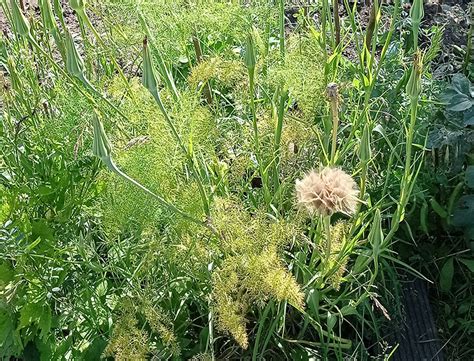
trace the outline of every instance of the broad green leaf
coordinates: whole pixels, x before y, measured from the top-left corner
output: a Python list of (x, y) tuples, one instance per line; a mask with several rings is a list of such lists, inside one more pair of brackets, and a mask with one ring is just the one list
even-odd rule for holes
[(474, 104), (472, 100), (468, 97), (464, 95), (457, 95), (457, 96), (451, 99), (451, 103), (447, 106), (447, 110), (458, 112), (465, 111), (471, 108)]
[(440, 274), (440, 287), (442, 291), (446, 292), (450, 291), (454, 274), (454, 266), (453, 257), (450, 257), (445, 263), (442, 268)]
[(327, 327), (328, 331), (332, 331), (337, 321), (337, 314), (333, 314), (328, 311), (327, 314)]
[(37, 303), (27, 303), (20, 311), (20, 315), (18, 329), (19, 330), (28, 326), (33, 323), (38, 323), (38, 322), (41, 317), (43, 310), (43, 308)]
[(0, 290), (13, 280), (14, 276), (14, 272), (10, 265), (6, 262), (4, 261), (0, 263)]
[(465, 175), (466, 183), (469, 188), (474, 188), (474, 166), (468, 166), (466, 170)]
[(454, 89), (459, 93), (468, 96), (470, 96), (470, 82), (468, 78), (464, 75), (459, 73), (458, 74), (454, 74), (452, 79), (451, 86)]
[(40, 318), (38, 322), (38, 326), (41, 331), (40, 334), (40, 338), (45, 341), (48, 337), (51, 329), (52, 320), (52, 316), (50, 307), (47, 305), (43, 307), (42, 308), (42, 313)]
[(357, 315), (358, 313), (355, 307), (351, 305), (347, 305), (343, 307), (342, 307), (340, 311), (343, 316), (353, 315)]
[(460, 259), (458, 260), (466, 266), (467, 266), (470, 271), (470, 272), (474, 273), (474, 259)]
[(466, 195), (461, 197), (458, 202), (454, 210), (452, 218), (452, 224), (457, 227), (468, 228), (474, 226), (474, 195)]
[(464, 112), (463, 120), (464, 122), (464, 126), (470, 126), (474, 125), (474, 107), (473, 105), (470, 109)]
[(5, 359), (7, 360), (11, 358), (11, 356), (18, 356), (23, 348), (20, 337), (18, 332), (15, 328), (14, 321), (14, 316), (5, 306), (0, 303), (0, 359)]
[(474, 104), (474, 100), (471, 93), (471, 85), (469, 79), (462, 74), (454, 74), (451, 85), (447, 88), (441, 96), (441, 100), (446, 103), (448, 110), (457, 112), (466, 111), (471, 108)]

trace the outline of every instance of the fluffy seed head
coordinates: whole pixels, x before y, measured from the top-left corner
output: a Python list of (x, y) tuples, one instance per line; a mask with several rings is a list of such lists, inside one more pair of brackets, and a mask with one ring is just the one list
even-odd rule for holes
[(355, 212), (358, 200), (358, 191), (357, 186), (352, 177), (339, 168), (333, 168), (327, 167), (318, 172), (314, 171), (310, 171), (302, 180), (296, 180), (296, 191), (298, 204), (306, 209), (311, 213), (318, 213), (324, 215), (330, 215), (337, 212), (341, 212), (350, 215)]

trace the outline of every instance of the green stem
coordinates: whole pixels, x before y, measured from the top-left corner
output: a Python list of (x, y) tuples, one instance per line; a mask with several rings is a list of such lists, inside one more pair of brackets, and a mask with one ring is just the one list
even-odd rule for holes
[(283, 0), (279, 0), (279, 7), (280, 11), (279, 22), (279, 39), (280, 53), (282, 61), (284, 61), (285, 57), (285, 1)]
[[(104, 49), (108, 49), (107, 45), (105, 43), (91, 22), (86, 12), (85, 11), (81, 11), (78, 15), (92, 32), (94, 36), (99, 43)], [(118, 72), (120, 77), (126, 86), (129, 95), (133, 95), (130, 85), (127, 79), (124, 74), (122, 69), (117, 62), (114, 56), (111, 56), (111, 60)]]
[(399, 224), (403, 218), (403, 214), (412, 190), (413, 175), (411, 171), (413, 141), (417, 117), (418, 101), (418, 97), (413, 97), (411, 100), (410, 115), (410, 122), (408, 130), (407, 128), (406, 149), (406, 155), (404, 173), (401, 183), (400, 199), (399, 200), (396, 211), (393, 216), (392, 219), (391, 229), (386, 238), (387, 243), (394, 235), (399, 228)]
[[(86, 92), (78, 86), (72, 77), (55, 62), (52, 58), (36, 41), (31, 35), (28, 36), (29, 40), (33, 45), (59, 72), (68, 79), (73, 86), (96, 108), (96, 103), (94, 99)], [(99, 92), (87, 81), (87, 83), (90, 85), (85, 87), (89, 88), (103, 100), (115, 111), (124, 119), (128, 121), (128, 117), (119, 109), (108, 99), (104, 95)], [(117, 125), (122, 132), (124, 131), (121, 127)]]
[(106, 165), (109, 169), (118, 175), (136, 186), (154, 198), (162, 205), (166, 208), (174, 213), (179, 215), (185, 219), (198, 224), (205, 226), (209, 229), (209, 226), (203, 222), (189, 215), (172, 204), (168, 202), (163, 198), (150, 190), (120, 170), (114, 162), (110, 156), (106, 157), (102, 157), (101, 159)]
[(330, 230), (331, 222), (331, 217), (332, 216), (328, 215), (327, 216), (323, 216), (323, 222), (325, 235), (326, 239), (325, 246), (326, 246), (324, 258), (324, 269), (326, 272), (329, 263), (329, 259), (331, 254), (331, 248), (332, 244), (331, 235), (331, 228)]

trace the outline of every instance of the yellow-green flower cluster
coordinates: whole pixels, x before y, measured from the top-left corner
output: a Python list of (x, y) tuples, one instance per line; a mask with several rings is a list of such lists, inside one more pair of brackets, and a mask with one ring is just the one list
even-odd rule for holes
[(125, 302), (120, 318), (115, 323), (112, 337), (107, 346), (104, 352), (105, 357), (113, 356), (115, 360), (119, 361), (132, 360), (146, 360), (149, 349), (148, 346), (148, 336), (146, 332), (138, 327), (138, 322), (131, 302)]
[[(122, 307), (120, 315), (114, 326), (112, 336), (104, 352), (104, 357), (112, 356), (116, 360), (146, 360), (151, 352), (150, 344), (150, 338), (153, 333), (157, 335), (166, 349), (175, 357), (179, 356), (181, 352), (175, 335), (172, 326), (172, 321), (160, 309), (153, 306), (146, 300), (135, 304), (133, 299), (127, 298), (121, 304)], [(140, 327), (139, 322), (137, 317), (137, 313), (141, 313), (144, 317), (151, 331), (151, 335), (144, 327)]]
[(212, 293), (218, 329), (231, 335), (243, 349), (248, 347), (248, 336), (246, 328), (247, 321), (246, 314), (249, 308), (254, 304), (262, 306), (271, 298), (281, 301), (286, 301), (297, 309), (304, 309), (304, 295), (295, 279), (286, 268), (281, 256), (282, 248), (294, 239), (299, 234), (298, 229), (295, 225), (283, 221), (279, 222), (269, 222), (262, 213), (250, 214), (234, 202), (227, 200), (217, 200), (213, 220), (215, 228), (220, 234), (220, 248), (225, 258), (213, 275), (212, 281), (213, 285)]
[(233, 87), (237, 85), (246, 85), (246, 73), (244, 68), (242, 62), (236, 59), (234, 60), (228, 60), (218, 57), (212, 57), (196, 65), (193, 69), (188, 79), (189, 84), (192, 86), (198, 86), (202, 83), (206, 83), (211, 80), (215, 80), (224, 86), (229, 87)]
[[(326, 256), (328, 260), (326, 267), (326, 271), (328, 275), (328, 281), (334, 289), (339, 290), (346, 268), (348, 258), (343, 252), (346, 245), (348, 232), (349, 232), (349, 226), (347, 222), (339, 221), (330, 227), (330, 245), (329, 250), (330, 254)], [(324, 239), (320, 245), (320, 252), (324, 253), (328, 251), (327, 239)]]

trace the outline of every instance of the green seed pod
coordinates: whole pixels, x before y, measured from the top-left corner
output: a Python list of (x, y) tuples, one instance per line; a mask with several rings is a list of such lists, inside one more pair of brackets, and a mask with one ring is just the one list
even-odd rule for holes
[(12, 10), (12, 12), (13, 26), (17, 33), (22, 36), (26, 36), (29, 34), (30, 28), (29, 23), (25, 17), (20, 9), (18, 4), (16, 0), (11, 0), (10, 2)]
[(411, 71), (410, 77), (406, 87), (406, 92), (412, 101), (416, 101), (421, 91), (421, 77), (422, 73), (423, 61), (421, 53), (417, 52), (414, 57), (413, 65)]
[(361, 162), (366, 163), (370, 160), (371, 156), (370, 139), (370, 132), (369, 125), (365, 124), (363, 131), (360, 147), (360, 153), (359, 155)]
[(410, 10), (410, 15), (412, 22), (412, 24), (417, 24), (419, 25), (421, 21), (424, 16), (424, 9), (423, 0), (414, 0), (412, 6)]
[(256, 63), (256, 56), (254, 40), (252, 34), (253, 33), (249, 33), (247, 37), (246, 44), (244, 60), (244, 62), (247, 68), (252, 70), (255, 69)]
[(70, 0), (69, 2), (72, 9), (76, 11), (76, 12), (80, 12), (85, 10), (86, 0)]
[(437, 202), (435, 198), (431, 198), (430, 201), (429, 201), (432, 208), (438, 215), (440, 217), (444, 219), (448, 218), (448, 213), (443, 206), (442, 206)]
[(76, 48), (71, 35), (68, 32), (65, 37), (66, 53), (66, 68), (69, 73), (79, 78), (83, 79), (83, 68), (84, 64), (82, 59), (79, 54)]
[(40, 0), (39, 5), (43, 22), (44, 26), (47, 30), (52, 31), (57, 29), (57, 25), (54, 16), (50, 0)]
[(145, 36), (143, 43), (143, 65), (142, 84), (151, 92), (156, 91), (157, 87), (157, 83), (154, 71), (151, 55), (149, 50), (148, 41)]
[(111, 146), (99, 117), (99, 115), (96, 111), (93, 118), (93, 128), (94, 132), (93, 145), (93, 154), (99, 158), (106, 163), (109, 159), (111, 154)]
[(418, 37), (419, 29), (421, 21), (424, 16), (424, 13), (423, 0), (414, 0), (412, 6), (410, 10), (410, 15), (412, 23), (413, 38), (414, 46), (414, 50), (417, 50), (418, 44)]

